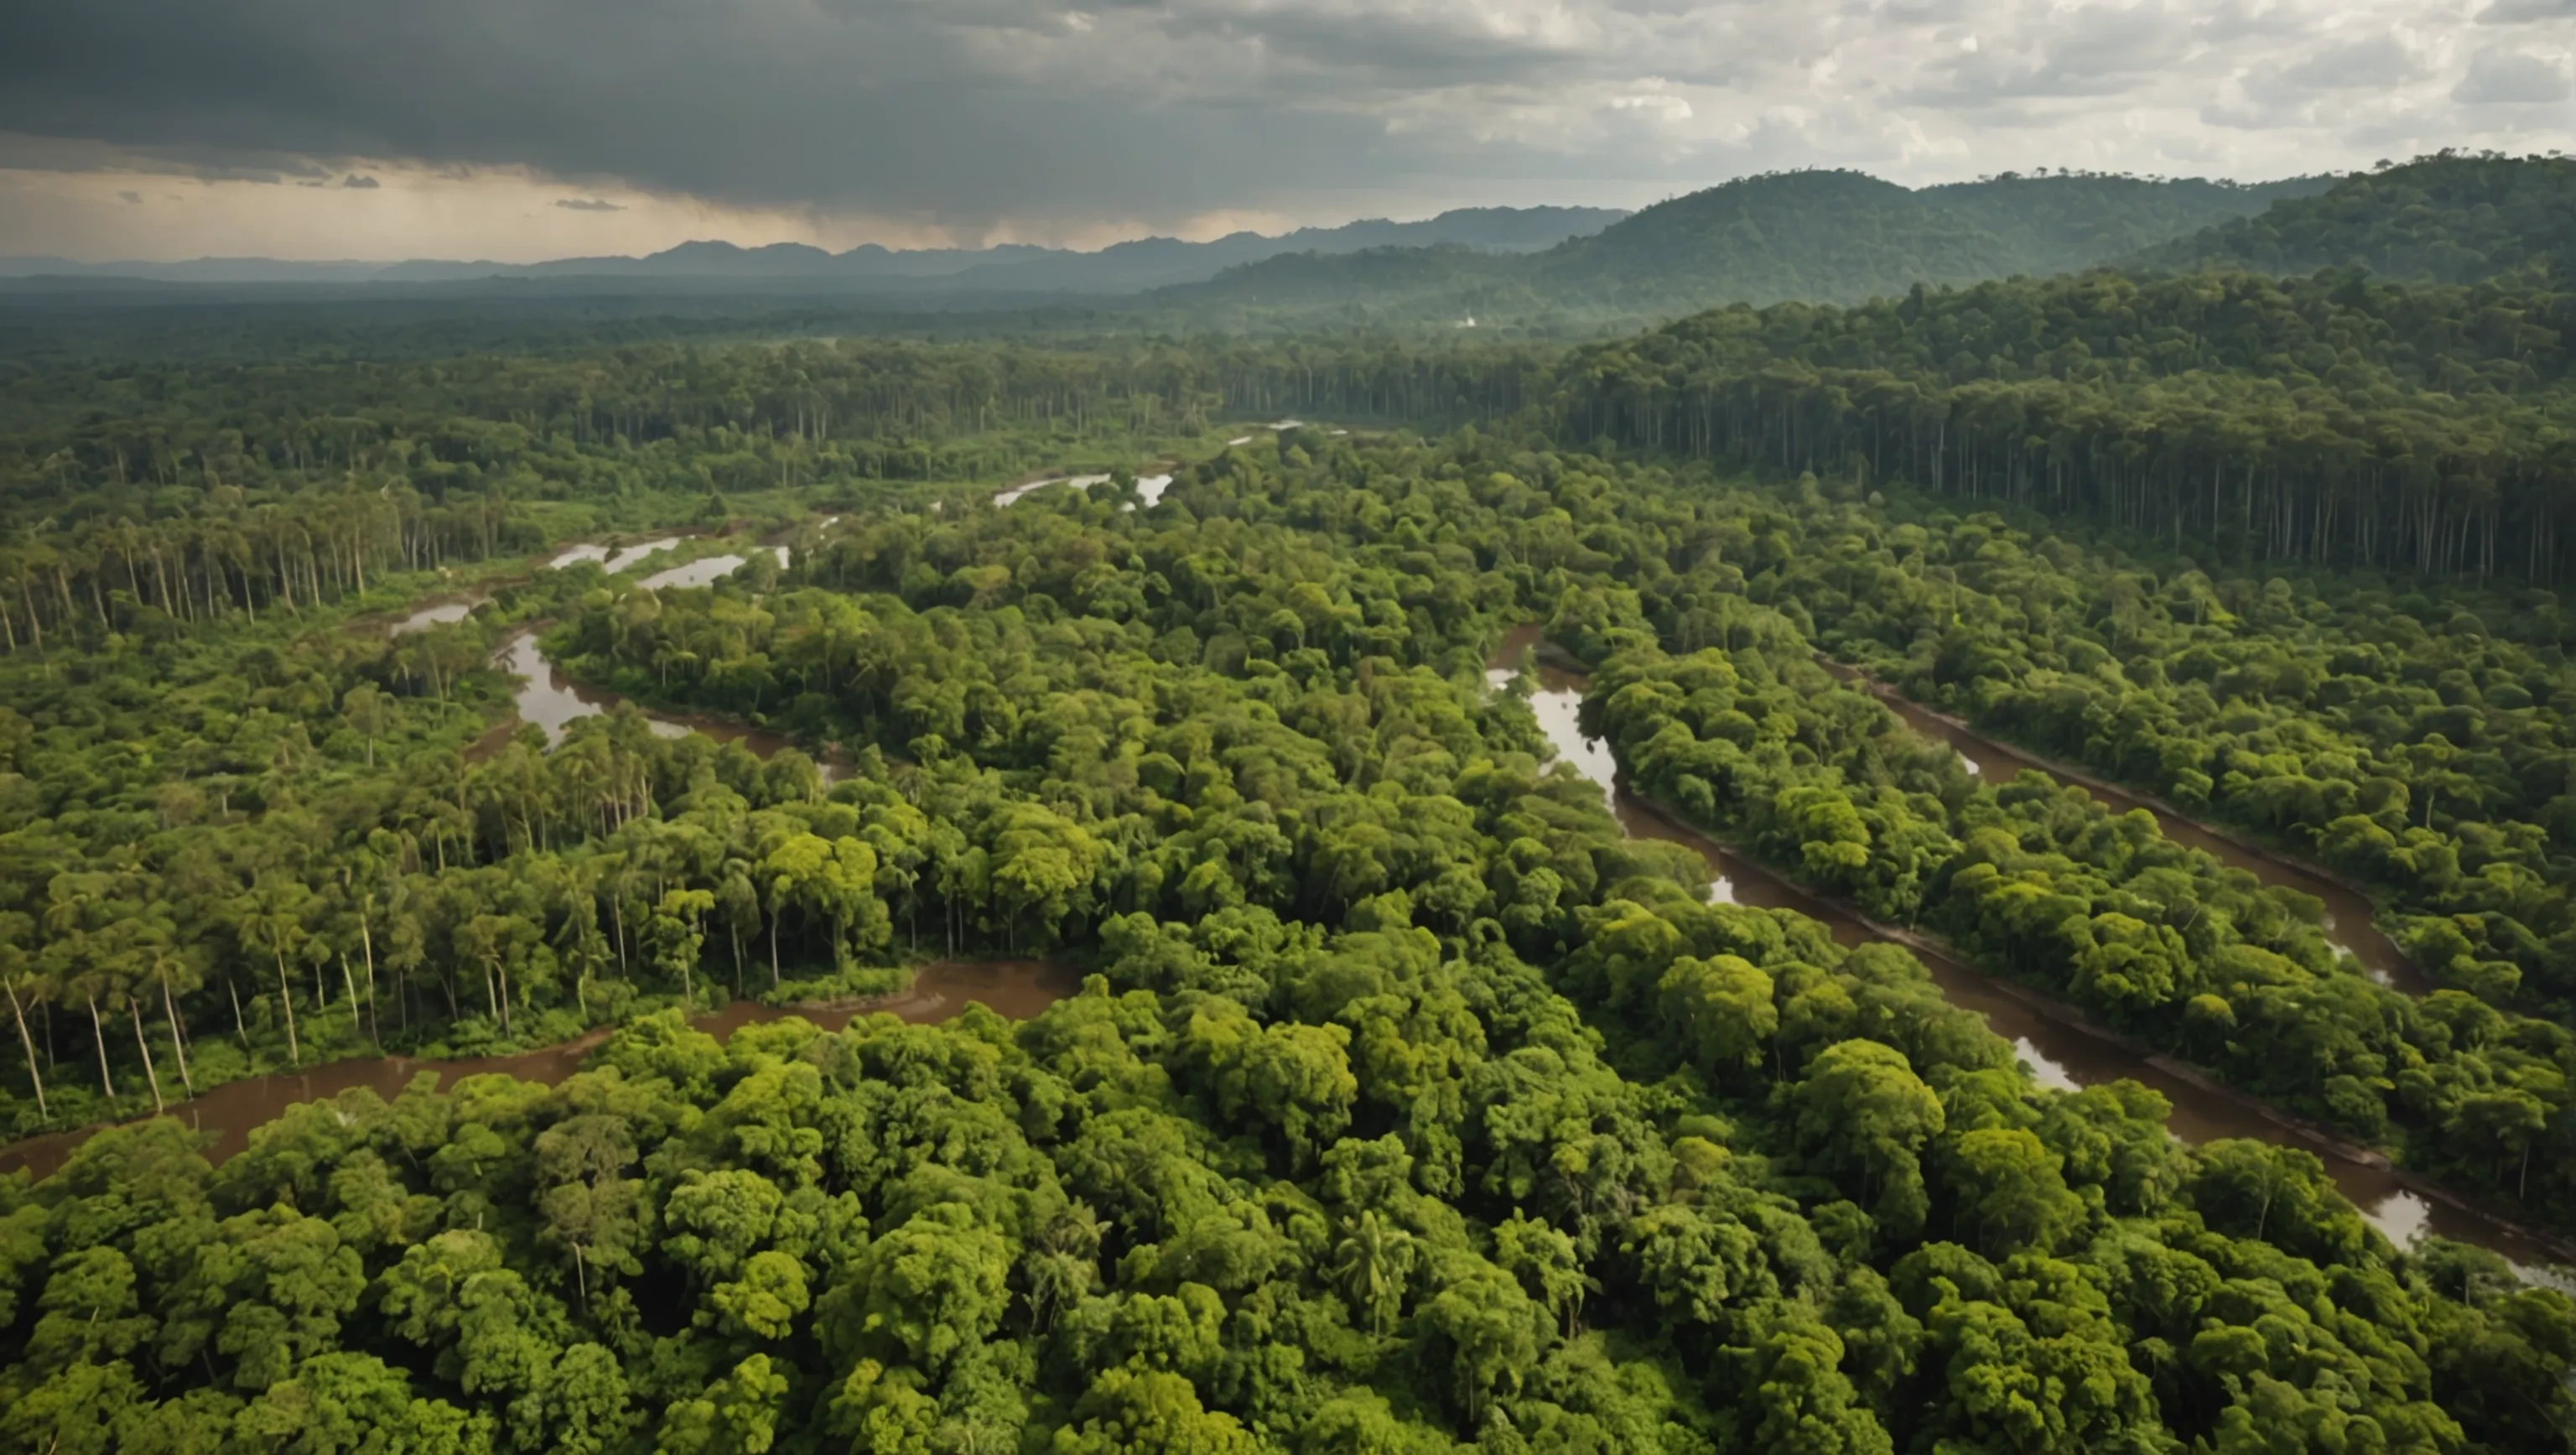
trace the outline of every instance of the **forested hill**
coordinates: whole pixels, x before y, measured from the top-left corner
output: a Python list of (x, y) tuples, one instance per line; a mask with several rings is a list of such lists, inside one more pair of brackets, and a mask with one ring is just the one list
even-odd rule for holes
[(2203, 227), (2246, 217), (2285, 201), (2313, 196), (2334, 184), (2332, 177), (2312, 176), (2249, 184), (2191, 178), (2152, 179), (2112, 174), (2026, 176), (2008, 173), (1996, 177), (1921, 189), (1917, 197), (1990, 233), (2003, 247), (1993, 260), (1997, 276), (2042, 276), (2077, 271), (2178, 236), (2177, 228)]
[(1901, 293), (1914, 284), (1952, 284), (2079, 271), (2328, 185), (2320, 178), (2253, 185), (2095, 175), (2003, 176), (1915, 191), (1854, 171), (1807, 171), (1751, 177), (1669, 200), (1592, 235), (1531, 256), (1503, 257), (1430, 249), (1379, 250), (1355, 256), (1285, 255), (1228, 271), (1207, 285), (1165, 291), (1164, 301), (1196, 307), (1297, 308), (1336, 305), (1369, 311), (1375, 317), (1493, 315), (1608, 320), (1670, 317), (1732, 302), (1854, 302)]
[(2147, 251), (2130, 260), (2135, 265), (2168, 268), (2240, 268), (2282, 274), (2305, 274), (2330, 266), (2361, 266), (2382, 277), (2418, 282), (2467, 283), (2515, 273), (2565, 278), (2571, 246), (2576, 246), (2576, 157), (2461, 155), (2448, 152), (2344, 179), (2318, 195), (2285, 200), (2254, 217), (2239, 218)]
[(2170, 237), (2214, 219), (2240, 216), (2264, 206), (2276, 191), (2198, 181), (2160, 182), (2128, 177), (2010, 176), (1916, 192), (1854, 171), (1813, 171), (1750, 178), (1659, 204), (1590, 238), (1573, 240), (1534, 259), (1531, 269), (1544, 287), (1577, 290), (1592, 299), (1688, 308), (1726, 302), (1854, 302), (1902, 292), (1915, 283), (1953, 283), (2074, 271), (2121, 255), (2140, 237)]

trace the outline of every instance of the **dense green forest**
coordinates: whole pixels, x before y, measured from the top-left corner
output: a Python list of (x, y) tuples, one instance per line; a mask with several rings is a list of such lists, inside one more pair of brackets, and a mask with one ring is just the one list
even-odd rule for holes
[[(28, 1449), (1600, 1449), (2532, 1449), (2563, 1437), (2576, 1308), (2456, 1244), (2392, 1249), (2295, 1149), (2169, 1141), (2152, 1092), (2045, 1092), (1902, 951), (1845, 951), (1803, 916), (1705, 903), (1697, 855), (1621, 837), (1592, 786), (1544, 763), (1530, 712), (1479, 670), (1504, 625), (1533, 616), (1624, 681), (1698, 638), (1688, 671), (1759, 673), (1797, 630), (1722, 576), (1792, 545), (1773, 512), (1852, 515), (1466, 432), (1436, 445), (1293, 432), (1191, 464), (1151, 510), (1123, 483), (984, 509), (968, 494), (860, 511), (771, 573), (656, 593), (586, 567), (541, 575), (425, 641), (462, 641), (467, 664), (515, 620), (549, 616), (564, 661), (668, 699), (762, 714), (857, 746), (855, 774), (827, 789), (806, 762), (653, 737), (629, 714), (467, 763), (451, 751), (491, 678), (470, 665), (444, 693), (388, 674), (406, 647), (312, 614), (75, 650), (58, 632), (56, 697), (19, 739), (20, 849), (108, 861), (43, 881), (44, 944), (11, 982), (143, 1033), (74, 1049), (129, 1079), (156, 1038), (200, 1067), (363, 1049), (361, 1037), (485, 1046), (740, 985), (851, 984), (911, 948), (1075, 953), (1098, 978), (1034, 1022), (758, 1026), (720, 1046), (667, 1013), (635, 1019), (558, 1088), (487, 1077), (387, 1100), (362, 1091), (279, 1122), (214, 1171), (169, 1120), (100, 1134), (45, 1182), (3, 1184), (9, 1362), (0, 1436)], [(1954, 766), (1810, 683), (1809, 763), (1862, 733), (1923, 800), (1974, 803)], [(2321, 982), (2347, 979), (2278, 899), (2213, 885), (2208, 935)], [(233, 724), (283, 737), (232, 800), (181, 802), (167, 770), (190, 736)], [(2449, 1067), (2528, 1076), (2547, 1056), (2530, 1024), (2453, 1048)], [(166, 674), (202, 685), (162, 701), (119, 697)]]
[(2468, 284), (2511, 275), (2566, 286), (2571, 238), (2576, 238), (2576, 158), (2561, 156), (2512, 157), (2445, 153), (2353, 176), (2316, 195), (2287, 198), (2259, 214), (2219, 223), (2193, 235), (2142, 250), (2130, 263), (2179, 269), (2244, 268), (2279, 274), (2306, 274), (2326, 267), (2357, 266), (2394, 281)]
[[(2440, 1237), (2393, 1245), (2289, 1128), (2297, 1120), (2540, 1230), (2576, 1232), (2576, 680), (2566, 574), (2570, 301), (2544, 269), (2263, 271), (2267, 269), (1996, 281), (1836, 306), (1728, 307), (1616, 342), (1118, 332), (1066, 315), (1010, 344), (743, 314), (439, 324), (343, 313), (177, 314), (85, 341), (37, 326), (0, 380), (0, 1118), (12, 1135), (106, 1123), (46, 1177), (0, 1173), (0, 1450), (93, 1451), (1055, 1452), (2522, 1452), (2576, 1438), (2576, 1305), (2550, 1275)], [(1989, 779), (1912, 730), (1852, 669), (2029, 749), (2136, 788), (2357, 884), (2427, 986), (2375, 984), (2302, 895), (2040, 774)], [(1959, 960), (2285, 1117), (2264, 1139), (2179, 1140), (2163, 1096), (2131, 1080), (2054, 1090), (1903, 945)], [(1543, 733), (1527, 677), (1487, 680), (1496, 647), (1523, 626), (1590, 671), (1581, 713), (1635, 794), (1899, 937), (1853, 947), (1814, 917), (1712, 900), (1710, 863), (1683, 842), (1636, 837)], [(222, 1084), (388, 1054), (438, 1061), (574, 1043), (581, 1068), (548, 1085), (490, 1073), (301, 1105), (213, 1164), (216, 1128), (148, 1115)], [(1031, 1018), (764, 1020), (717, 1040), (690, 1017), (744, 1000), (824, 1014), (944, 962), (1039, 957), (1083, 986)], [(2251, 211), (2244, 198), (2054, 176), (1905, 194), (2107, 253), (2184, 205)], [(533, 644), (575, 680), (764, 738), (722, 742), (624, 704), (551, 733), (516, 719), (510, 672)], [(2445, 156), (2363, 180), (2409, 218), (2453, 184), (2544, 189), (2555, 165)], [(746, 563), (694, 587), (555, 553), (599, 540)], [(2380, 225), (2350, 184), (2271, 211), (2357, 234)], [(2546, 212), (2497, 204), (2452, 229), (2493, 259)], [(1093, 475), (995, 507), (1002, 485)]]

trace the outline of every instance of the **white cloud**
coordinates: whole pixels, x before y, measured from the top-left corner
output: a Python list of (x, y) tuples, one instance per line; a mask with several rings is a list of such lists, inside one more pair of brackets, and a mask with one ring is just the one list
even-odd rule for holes
[(2455, 101), (2472, 106), (2531, 105), (2567, 102), (2571, 95), (2570, 69), (2567, 55), (2494, 44), (2479, 51), (2451, 95)]

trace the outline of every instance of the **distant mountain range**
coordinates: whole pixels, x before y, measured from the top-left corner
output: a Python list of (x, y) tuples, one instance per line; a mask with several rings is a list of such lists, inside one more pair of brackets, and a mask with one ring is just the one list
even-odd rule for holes
[(1675, 198), (1632, 214), (1585, 208), (1467, 209), (1412, 223), (1369, 221), (1272, 237), (1243, 232), (1201, 244), (1156, 237), (1085, 253), (1028, 246), (904, 251), (693, 242), (645, 258), (575, 258), (515, 267), (489, 263), (288, 263), (251, 258), (84, 266), (59, 259), (0, 259), (0, 288), (22, 299), (47, 293), (156, 299), (177, 288), (415, 301), (422, 307), (459, 306), (470, 297), (522, 306), (539, 297), (721, 305), (735, 296), (895, 313), (1126, 313), (1145, 326), (1263, 332), (1314, 327), (1494, 327), (1554, 335), (1619, 330), (1729, 304), (1856, 303), (1913, 289), (2062, 274), (2103, 266), (2153, 270), (2220, 268), (2299, 274), (2350, 264), (2397, 282), (2466, 282), (2502, 276), (2563, 276), (2576, 232), (2576, 160), (2442, 154), (2368, 173), (2252, 184), (2070, 173), (2012, 175), (1914, 190), (1854, 171), (1822, 170), (1754, 176)]
[(2094, 175), (2007, 176), (1914, 190), (1854, 171), (1821, 170), (1750, 177), (1655, 205), (1594, 234), (1533, 254), (1506, 256), (1449, 248), (1383, 249), (1338, 256), (1286, 253), (1233, 269), (1206, 283), (1165, 289), (1162, 298), (1173, 305), (1260, 310), (1344, 307), (1381, 312), (1453, 311), (1460, 318), (1548, 314), (1612, 318), (1674, 316), (1725, 303), (1858, 302), (1912, 287), (2077, 271), (2329, 188), (2332, 178), (2306, 178), (2255, 185)]
[(302, 262), (255, 258), (85, 264), (57, 257), (0, 257), (0, 278), (246, 285), (451, 283), (499, 278), (620, 280), (910, 292), (1126, 294), (1212, 278), (1223, 270), (1284, 253), (1338, 254), (1385, 247), (1442, 246), (1506, 253), (1538, 251), (1619, 222), (1627, 213), (1594, 207), (1454, 209), (1422, 222), (1366, 220), (1332, 228), (1308, 228), (1273, 237), (1243, 231), (1203, 243), (1160, 237), (1124, 242), (1091, 253), (1016, 244), (982, 249), (892, 250), (869, 244), (838, 254), (796, 243), (747, 248), (720, 241), (694, 241), (644, 257), (581, 257), (530, 264), (438, 260)]

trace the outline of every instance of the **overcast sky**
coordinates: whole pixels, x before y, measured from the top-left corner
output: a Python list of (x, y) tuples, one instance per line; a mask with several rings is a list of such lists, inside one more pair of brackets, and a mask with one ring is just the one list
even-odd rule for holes
[(2255, 179), (2362, 165), (2445, 146), (2551, 151), (2576, 146), (2576, 0), (1427, 0), (1100, 0), (1079, 9), (1041, 0), (0, 0), (0, 254), (170, 258), (198, 256), (532, 258), (650, 250), (692, 237), (908, 245), (1018, 240), (1089, 246), (1153, 232), (1195, 236), (1493, 203), (1642, 204), (1753, 171), (1836, 164), (1915, 184), (2040, 165)]

